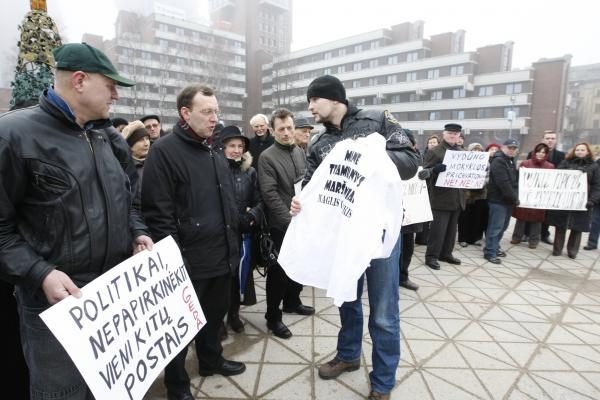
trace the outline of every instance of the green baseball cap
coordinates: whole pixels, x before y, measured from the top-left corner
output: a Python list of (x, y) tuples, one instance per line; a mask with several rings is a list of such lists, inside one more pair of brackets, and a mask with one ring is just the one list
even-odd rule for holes
[(91, 46), (85, 43), (71, 43), (63, 45), (53, 50), (53, 54), (56, 62), (55, 67), (60, 70), (81, 71), (95, 73), (99, 73), (115, 81), (120, 86), (130, 87), (135, 85), (135, 82), (119, 75), (115, 67), (103, 52)]

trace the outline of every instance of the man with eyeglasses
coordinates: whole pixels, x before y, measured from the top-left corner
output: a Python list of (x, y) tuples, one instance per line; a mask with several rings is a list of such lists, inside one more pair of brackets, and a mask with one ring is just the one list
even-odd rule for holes
[[(153, 238), (158, 241), (171, 234), (181, 249), (184, 261), (207, 321), (194, 340), (200, 376), (220, 375), (229, 376), (243, 373), (246, 367), (243, 363), (227, 360), (222, 355), (223, 349), (218, 335), (221, 322), (229, 308), (232, 273), (239, 262), (239, 249), (238, 216), (233, 179), (227, 160), (208, 143), (218, 122), (218, 102), (212, 89), (202, 85), (192, 85), (183, 89), (177, 97), (177, 107), (180, 119), (175, 125), (172, 133), (155, 143), (146, 160), (142, 188), (142, 210)], [(185, 368), (187, 347), (165, 367), (165, 383), (169, 400), (193, 399), (190, 390), (190, 379)]]
[(160, 119), (158, 115), (147, 115), (139, 119), (144, 125), (149, 135), (150, 139), (150, 143), (151, 145), (157, 140), (167, 134), (163, 131), (161, 127), (161, 123)]

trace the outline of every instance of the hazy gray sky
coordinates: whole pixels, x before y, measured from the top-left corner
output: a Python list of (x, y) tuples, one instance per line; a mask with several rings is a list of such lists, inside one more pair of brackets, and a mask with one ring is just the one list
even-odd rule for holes
[[(425, 22), (424, 36), (462, 29), (466, 31), (465, 50), (470, 51), (480, 46), (515, 41), (513, 67), (518, 68), (526, 67), (541, 58), (559, 57), (568, 54), (573, 55), (572, 66), (600, 62), (600, 24), (598, 20), (600, 2), (589, 0), (572, 0), (567, 2), (554, 0), (504, 0), (500, 1), (480, 0), (415, 0), (410, 2), (399, 0), (294, 0), (293, 42), (292, 49), (296, 50), (360, 33), (391, 26), (402, 22), (420, 20)], [(48, 0), (48, 12), (56, 21), (66, 42), (80, 41), (84, 32), (100, 34), (108, 38), (114, 37), (114, 23), (117, 13), (113, 0)], [(29, 7), (29, 0), (4, 0), (0, 21), (0, 54), (3, 59), (16, 57), (17, 28)], [(207, 0), (200, 0), (199, 5), (202, 15), (207, 13)], [(0, 78), (6, 76), (6, 63), (0, 63)]]

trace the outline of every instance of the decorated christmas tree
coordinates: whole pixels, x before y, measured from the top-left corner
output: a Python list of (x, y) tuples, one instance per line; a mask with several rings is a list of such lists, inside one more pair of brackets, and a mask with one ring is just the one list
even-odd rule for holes
[(19, 27), (20, 33), (19, 50), (17, 64), (15, 71), (15, 78), (11, 83), (12, 91), (11, 108), (17, 108), (32, 103), (36, 103), (39, 96), (43, 90), (51, 86), (54, 78), (52, 70), (54, 63), (52, 51), (62, 44), (57, 28), (51, 17), (47, 13), (46, 0), (30, 0), (31, 11), (27, 13)]

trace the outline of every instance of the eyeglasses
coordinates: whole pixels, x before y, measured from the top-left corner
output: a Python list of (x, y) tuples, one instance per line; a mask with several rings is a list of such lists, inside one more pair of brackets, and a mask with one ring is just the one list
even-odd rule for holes
[(153, 123), (155, 124), (151, 124), (145, 125), (146, 130), (147, 129), (151, 128), (155, 128), (159, 127), (159, 124), (158, 123)]
[(199, 110), (199, 112), (204, 115), (207, 116), (214, 114), (216, 116), (218, 116), (220, 112), (218, 109), (203, 109)]

